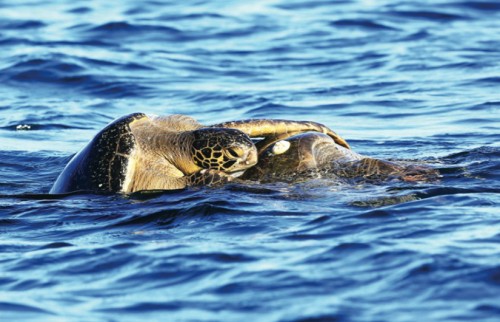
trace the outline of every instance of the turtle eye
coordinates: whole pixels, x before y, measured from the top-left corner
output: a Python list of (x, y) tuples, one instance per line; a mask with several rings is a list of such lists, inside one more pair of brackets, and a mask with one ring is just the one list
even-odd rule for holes
[(244, 155), (244, 150), (238, 147), (230, 147), (232, 148), (227, 148), (225, 151), (227, 156), (231, 158), (238, 158)]

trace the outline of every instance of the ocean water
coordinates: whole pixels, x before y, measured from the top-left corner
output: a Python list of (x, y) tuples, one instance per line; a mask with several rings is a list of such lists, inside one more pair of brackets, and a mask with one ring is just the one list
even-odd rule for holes
[[(500, 214), (499, 210), (500, 4), (497, 0), (379, 1), (320, 0), (216, 1), (113, 1), (14, 0), (0, 1), (0, 321), (498, 321), (500, 317)], [(131, 112), (190, 115), (205, 124), (248, 118), (280, 118), (323, 122), (347, 139), (356, 152), (379, 158), (408, 160), (438, 168), (442, 176), (438, 181), (425, 183), (384, 182), (354, 185), (337, 184), (321, 179), (295, 184), (232, 184), (217, 188), (198, 188), (150, 194), (118, 195), (73, 194), (64, 196), (46, 194), (68, 160), (111, 120)]]

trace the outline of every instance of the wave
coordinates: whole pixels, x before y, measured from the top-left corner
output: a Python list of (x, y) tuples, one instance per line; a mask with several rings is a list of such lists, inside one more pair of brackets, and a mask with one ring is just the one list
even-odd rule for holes
[(450, 7), (454, 7), (463, 8), (467, 10), (476, 10), (482, 12), (486, 12), (490, 13), (498, 11), (500, 11), (500, 4), (496, 1), (456, 1), (458, 2), (453, 2), (448, 6)]
[(130, 37), (141, 39), (141, 41), (149, 41), (153, 39), (161, 39), (171, 41), (179, 40), (183, 38), (181, 31), (176, 28), (157, 25), (140, 25), (122, 21), (110, 22), (96, 26), (81, 25), (72, 27), (72, 29), (81, 30), (87, 35), (97, 39), (105, 36), (107, 40), (111, 40), (114, 38), (120, 39), (123, 41)]
[(420, 11), (414, 10), (391, 10), (385, 13), (385, 14), (399, 19), (404, 18), (420, 19), (425, 20), (431, 22), (450, 22), (460, 20), (466, 20), (470, 18), (465, 15), (454, 13), (449, 13), (436, 10), (432, 10), (427, 11), (421, 10)]
[(35, 29), (42, 28), (47, 26), (47, 24), (41, 21), (35, 20), (0, 20), (0, 29), (5, 30), (18, 30)]
[(32, 314), (42, 314), (46, 315), (47, 314), (52, 315), (53, 313), (43, 308), (31, 305), (23, 304), (12, 302), (0, 302), (0, 309), (3, 313), (6, 319), (12, 312), (17, 314), (13, 316), (19, 317), (19, 314), (26, 316)]
[[(117, 80), (114, 76), (104, 74), (98, 75), (92, 71), (103, 66), (115, 66), (120, 65), (115, 62), (110, 62), (103, 60), (84, 58), (83, 59), (61, 54), (54, 54), (43, 57), (36, 57), (24, 56), (15, 58), (17, 62), (1, 70), (1, 80), (25, 84), (42, 84), (53, 85), (73, 92), (77, 91), (99, 97), (116, 98), (121, 98), (147, 95), (150, 90), (149, 86), (140, 85), (134, 81), (129, 81)], [(127, 70), (152, 70), (152, 68), (136, 63), (126, 63), (118, 67)]]
[(398, 30), (398, 28), (397, 28), (380, 23), (372, 20), (362, 19), (340, 19), (342, 20), (337, 20), (330, 23), (330, 25), (338, 27), (356, 27), (371, 30), (377, 31), (382, 30)]

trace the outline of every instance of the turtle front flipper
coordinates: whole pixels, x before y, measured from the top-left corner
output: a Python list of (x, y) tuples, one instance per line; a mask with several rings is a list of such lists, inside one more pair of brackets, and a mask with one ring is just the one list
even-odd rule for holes
[(249, 119), (247, 120), (233, 121), (212, 125), (211, 127), (233, 128), (244, 132), (252, 138), (262, 137), (266, 138), (258, 146), (260, 152), (275, 142), (282, 140), (300, 133), (309, 132), (318, 132), (326, 134), (331, 137), (338, 144), (349, 149), (350, 149), (349, 145), (343, 138), (327, 127), (319, 123), (308, 121), (273, 120), (263, 119)]
[(212, 186), (226, 184), (234, 178), (220, 171), (209, 169), (205, 169), (186, 176), (179, 177), (167, 175), (154, 169), (152, 170), (147, 170), (143, 171), (136, 177), (134, 181), (128, 183), (121, 192), (124, 193), (130, 193), (139, 191), (156, 190), (169, 190), (184, 189), (191, 186), (202, 186), (207, 185)]
[(187, 182), (188, 186), (209, 186), (220, 185), (232, 181), (233, 177), (228, 175), (223, 172), (211, 169), (204, 169), (191, 175), (187, 177)]

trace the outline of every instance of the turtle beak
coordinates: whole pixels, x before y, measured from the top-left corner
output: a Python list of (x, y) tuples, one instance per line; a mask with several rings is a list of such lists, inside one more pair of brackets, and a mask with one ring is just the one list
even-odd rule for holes
[(231, 173), (229, 174), (233, 177), (236, 178), (240, 176), (249, 168), (257, 164), (258, 158), (258, 152), (256, 148), (253, 148), (240, 158), (238, 160), (238, 170)]
[(243, 159), (241, 163), (247, 167), (250, 167), (256, 165), (258, 160), (258, 152), (256, 148), (252, 148), (254, 149), (249, 150), (246, 155), (241, 159)]
[(254, 146), (252, 149), (250, 149), (246, 152), (241, 157), (236, 159), (236, 162), (232, 170), (226, 172), (231, 172), (232, 177), (233, 176), (238, 176), (242, 174), (244, 170), (245, 170), (257, 164), (258, 158), (258, 154), (257, 150)]
[(237, 173), (247, 169), (257, 164), (258, 159), (258, 155), (257, 148), (253, 145), (238, 150), (241, 152), (241, 155), (231, 160), (232, 164), (231, 166), (223, 170), (224, 171), (229, 174), (237, 176)]

